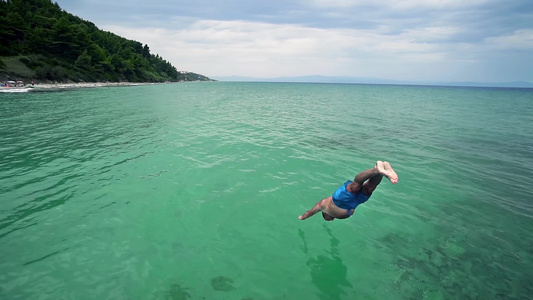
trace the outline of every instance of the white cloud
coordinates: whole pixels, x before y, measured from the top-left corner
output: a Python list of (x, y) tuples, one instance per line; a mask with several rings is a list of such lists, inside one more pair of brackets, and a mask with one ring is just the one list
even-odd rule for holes
[(405, 10), (415, 8), (447, 8), (468, 7), (483, 4), (490, 3), (492, 0), (471, 0), (467, 1), (461, 0), (308, 0), (301, 3), (307, 3), (314, 6), (324, 8), (338, 8), (361, 7), (374, 7), (378, 6), (384, 9), (394, 10), (398, 9)]
[(309, 3), (307, 4), (313, 5), (319, 7), (341, 8), (351, 7), (359, 5), (358, 3), (365, 2), (363, 1), (342, 0), (310, 0), (308, 1), (303, 1), (302, 3), (304, 4)]
[(443, 27), (430, 27), (409, 29), (405, 31), (401, 35), (402, 37), (420, 41), (430, 42), (431, 41), (441, 41), (449, 39), (453, 37), (453, 36), (461, 31), (458, 27), (445, 26)]
[(525, 29), (521, 30), (518, 30), (509, 35), (500, 36), (496, 37), (490, 37), (485, 39), (486, 43), (491, 46), (501, 49), (518, 49), (522, 50), (533, 49), (533, 29)]
[(481, 80), (488, 81), (511, 80), (533, 81), (532, 35), (530, 0), (499, 1), (495, 0), (347, 0), (252, 1), (236, 0), (223, 2), (209, 0), (192, 2), (164, 0), (145, 2), (134, 0), (135, 5), (125, 1), (81, 0), (77, 1), (57, 0), (101, 28), (149, 45), (152, 52), (160, 55), (181, 70), (191, 71), (210, 76), (236, 75), (258, 77), (270, 77), (319, 74), (337, 76), (373, 77), (402, 80), (419, 80), (462, 81)]
[(235, 75), (269, 77), (316, 74), (327, 75), (378, 76), (378, 70), (389, 73), (394, 72), (386, 65), (394, 62), (422, 64), (441, 60), (447, 55), (437, 45), (424, 41), (434, 39), (433, 34), (438, 33), (451, 36), (456, 30), (452, 28), (432, 28), (409, 31), (399, 35), (383, 35), (378, 31), (347, 29), (321, 29), (290, 25), (284, 25), (238, 21), (222, 21), (206, 20), (193, 23), (188, 28), (178, 29), (151, 28), (139, 29), (107, 25), (106, 29), (128, 38), (148, 44), (153, 53), (157, 53), (175, 65), (178, 69), (202, 73), (208, 76), (222, 76)]

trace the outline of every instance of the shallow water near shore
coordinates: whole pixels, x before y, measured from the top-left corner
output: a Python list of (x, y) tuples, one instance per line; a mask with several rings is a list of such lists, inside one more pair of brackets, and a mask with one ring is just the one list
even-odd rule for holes
[[(466, 88), (368, 85), (208, 82), (69, 90), (62, 92), (0, 94), (0, 299), (527, 299), (533, 295), (533, 186), (530, 179), (533, 172), (533, 89)], [(383, 181), (370, 200), (359, 207), (350, 219), (325, 222), (319, 214), (302, 222), (297, 217), (360, 171), (374, 166), (376, 160), (388, 160), (399, 174), (399, 184)]]

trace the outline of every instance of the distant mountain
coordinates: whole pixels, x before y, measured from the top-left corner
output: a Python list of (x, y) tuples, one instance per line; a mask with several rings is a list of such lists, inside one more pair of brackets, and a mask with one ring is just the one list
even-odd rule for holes
[(268, 78), (260, 78), (237, 76), (224, 76), (216, 77), (215, 80), (226, 81), (257, 82), (288, 82), (311, 83), (338, 83), (361, 84), (380, 84), (403, 85), (451, 86), (492, 87), (506, 87), (529, 88), (533, 88), (533, 83), (529, 82), (512, 82), (494, 83), (472, 82), (434, 82), (412, 81), (386, 80), (382, 79), (370, 78), (350, 77), (330, 76), (312, 75), (310, 76), (282, 77)]
[(93, 23), (84, 20), (61, 9), (58, 4), (48, 0), (0, 0), (0, 80), (21, 79), (60, 81), (111, 81), (150, 82), (211, 80), (205, 76), (189, 72), (180, 72), (171, 64), (158, 55), (151, 54), (148, 46), (99, 29)]

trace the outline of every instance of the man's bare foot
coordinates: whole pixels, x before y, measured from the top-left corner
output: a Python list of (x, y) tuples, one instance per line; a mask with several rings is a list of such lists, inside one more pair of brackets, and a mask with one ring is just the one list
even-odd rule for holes
[(388, 177), (391, 182), (392, 183), (394, 184), (398, 182), (398, 176), (391, 166), (390, 163), (385, 161), (383, 164), (384, 167), (387, 174), (383, 173), (384, 176)]
[(383, 161), (377, 161), (376, 164), (375, 169), (377, 169), (378, 173), (384, 175), (384, 174), (386, 171)]
[(379, 173), (380, 174), (388, 178), (393, 184), (398, 182), (398, 177), (388, 162), (377, 161), (376, 164), (376, 168)]

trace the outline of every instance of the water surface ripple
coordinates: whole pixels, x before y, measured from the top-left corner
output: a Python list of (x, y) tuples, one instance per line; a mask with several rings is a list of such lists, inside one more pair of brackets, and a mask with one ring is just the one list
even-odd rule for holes
[[(212, 82), (87, 89), (60, 92), (0, 94), (0, 299), (354, 299), (420, 299), (528, 299), (533, 293), (533, 211), (531, 175), (533, 171), (533, 90), (509, 89), (319, 84), (233, 83)], [(376, 160), (390, 160), (401, 178), (396, 186), (385, 181), (351, 219), (326, 222), (319, 215), (302, 222), (296, 217), (365, 168), (372, 167)]]

